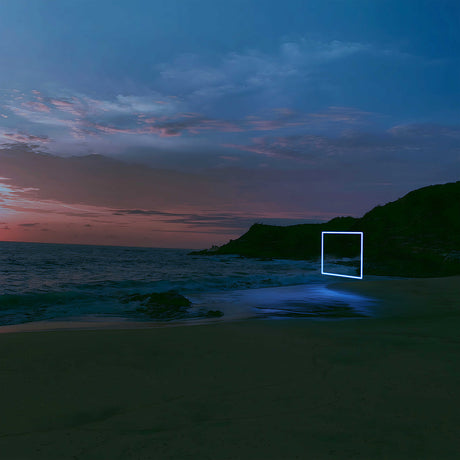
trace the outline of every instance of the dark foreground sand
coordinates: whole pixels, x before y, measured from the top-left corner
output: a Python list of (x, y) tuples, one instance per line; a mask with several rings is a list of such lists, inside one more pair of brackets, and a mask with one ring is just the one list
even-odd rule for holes
[(328, 322), (264, 320), (152, 329), (10, 333), (0, 334), (0, 456), (1, 460), (24, 459), (262, 459), (288, 460), (293, 459), (459, 459), (460, 453), (460, 276), (446, 279), (348, 282), (340, 286), (385, 299), (386, 311), (382, 318)]

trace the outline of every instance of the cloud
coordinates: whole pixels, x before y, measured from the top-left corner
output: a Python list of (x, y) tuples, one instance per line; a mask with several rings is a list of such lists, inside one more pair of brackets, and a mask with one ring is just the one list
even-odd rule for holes
[(346, 128), (367, 126), (372, 123), (377, 119), (382, 117), (378, 114), (361, 110), (351, 107), (338, 107), (332, 106), (317, 112), (304, 113), (286, 107), (282, 108), (275, 108), (269, 111), (265, 111), (264, 116), (247, 116), (243, 125), (245, 130), (250, 131), (273, 131), (285, 129), (294, 129), (299, 132), (307, 130), (311, 132), (318, 132), (327, 130), (330, 133), (338, 129), (342, 130)]
[(150, 132), (159, 133), (161, 137), (170, 136), (178, 136), (185, 132), (193, 134), (197, 134), (204, 131), (229, 132), (241, 132), (245, 130), (244, 124), (240, 123), (223, 120), (206, 118), (198, 114), (178, 114), (176, 118), (163, 118), (158, 120), (154, 119), (149, 119), (145, 121), (150, 124), (146, 127), (141, 129), (140, 132)]
[[(210, 117), (197, 112), (186, 111), (187, 105), (172, 98), (168, 101), (152, 100), (152, 96), (118, 96), (113, 100), (98, 100), (81, 95), (64, 98), (40, 96), (48, 102), (50, 107), (47, 114), (39, 113), (29, 107), (35, 102), (21, 103), (18, 107), (10, 101), (9, 108), (18, 116), (34, 124), (47, 127), (53, 134), (53, 139), (58, 141), (54, 147), (50, 146), (55, 152), (63, 149), (58, 139), (67, 139), (68, 143), (73, 139), (89, 141), (107, 136), (121, 136), (128, 135), (132, 139), (120, 141), (126, 145), (138, 143), (152, 135), (162, 138), (177, 137), (186, 134), (190, 136), (206, 133), (238, 133), (250, 131), (271, 131), (289, 128), (308, 128), (313, 129), (333, 123), (352, 124), (363, 123), (376, 115), (371, 113), (348, 107), (330, 107), (322, 112), (302, 113), (287, 107), (259, 110), (259, 114), (248, 115), (239, 119), (230, 119)], [(6, 133), (9, 139), (24, 142), (28, 141), (25, 135)], [(36, 138), (31, 141), (43, 142), (52, 137), (31, 133)]]
[(97, 238), (103, 242), (108, 228), (131, 235), (137, 232), (179, 232), (193, 234), (213, 234), (228, 237), (237, 236), (256, 221), (283, 224), (300, 223), (315, 220), (312, 213), (291, 209), (286, 210), (280, 200), (282, 192), (268, 190), (269, 194), (275, 193), (278, 200), (276, 204), (267, 193), (267, 185), (280, 177), (278, 170), (272, 177), (242, 170), (229, 171), (223, 170), (208, 174), (189, 174), (134, 165), (100, 156), (60, 158), (53, 155), (35, 152), (25, 146), (16, 146), (0, 149), (0, 170), (10, 180), (0, 181), (1, 196), (6, 200), (1, 209), (14, 211), (13, 223), (23, 230), (39, 233), (45, 222), (64, 241), (62, 234), (71, 232), (65, 225), (78, 225), (81, 231), (85, 228), (92, 228), (91, 232), (83, 232), (89, 238)]
[[(21, 107), (10, 106), (11, 110), (21, 117), (31, 122), (43, 125), (48, 125), (51, 130), (60, 127), (67, 129), (71, 136), (76, 139), (86, 140), (95, 137), (121, 135), (149, 136), (153, 134), (161, 138), (176, 137), (186, 134), (195, 135), (202, 133), (216, 132), (235, 133), (247, 131), (268, 130), (274, 130), (289, 127), (311, 124), (311, 117), (296, 113), (286, 108), (282, 108), (267, 112), (268, 119), (254, 116), (239, 121), (206, 117), (196, 112), (179, 112), (170, 116), (166, 115), (155, 116), (131, 110), (133, 106), (123, 105), (113, 102), (89, 100), (73, 98), (72, 102), (68, 100), (50, 98), (51, 104), (56, 110), (45, 116), (38, 117), (35, 111), (26, 111)], [(49, 140), (48, 136), (29, 135), (6, 133), (4, 137), (21, 142), (44, 142)], [(135, 107), (147, 109), (149, 104), (142, 104), (137, 97)], [(65, 112), (65, 117), (61, 118), (58, 112)], [(137, 142), (135, 140), (125, 142)]]
[[(18, 106), (12, 98), (6, 106), (18, 117), (36, 125), (47, 126), (57, 140), (65, 138), (84, 140), (93, 139), (97, 137), (120, 135), (134, 135), (138, 138), (155, 135), (163, 138), (180, 136), (184, 133), (197, 134), (204, 131), (235, 132), (243, 130), (238, 124), (227, 120), (209, 118), (197, 113), (184, 111), (187, 106), (175, 98), (159, 101), (156, 94), (143, 96), (126, 96), (118, 95), (112, 100), (99, 100), (82, 95), (64, 98), (39, 96), (48, 103), (46, 114), (43, 114), (44, 110), (37, 110), (43, 103), (34, 101), (21, 102)], [(17, 140), (21, 142), (28, 142), (25, 137), (17, 136)], [(135, 138), (126, 142), (136, 142)], [(13, 135), (9, 134), (9, 138), (14, 140)], [(54, 148), (59, 149), (59, 142)]]
[(41, 144), (50, 142), (49, 136), (38, 136), (29, 134), (21, 133), (3, 133), (2, 136), (7, 139), (16, 142), (20, 143), (33, 144)]
[(154, 216), (175, 216), (180, 214), (169, 213), (171, 212), (164, 212), (155, 210), (151, 210), (129, 209), (120, 209), (113, 213), (115, 215), (133, 215)]
[[(108, 90), (102, 98), (65, 90), (51, 92), (11, 93), (4, 106), (10, 118), (0, 121), (6, 127), (0, 132), (7, 141), (40, 146), (40, 150), (52, 153), (52, 157), (30, 156), (20, 152), (15, 160), (1, 156), (0, 167), (5, 167), (19, 184), (35, 184), (39, 191), (29, 192), (45, 200), (62, 200), (69, 203), (82, 203), (94, 206), (137, 207), (165, 209), (175, 203), (191, 204), (190, 190), (194, 190), (194, 199), (204, 203), (230, 202), (236, 177), (223, 178), (220, 184), (205, 173), (180, 175), (177, 171), (203, 171), (207, 168), (226, 168), (231, 163), (240, 165), (243, 169), (260, 168), (323, 168), (330, 167), (334, 175), (338, 164), (369, 163), (369, 158), (383, 158), (390, 154), (391, 165), (401, 162), (401, 154), (420, 153), (422, 157), (433, 158), (433, 149), (440, 138), (439, 148), (452, 158), (456, 133), (435, 132), (433, 127), (424, 127), (416, 134), (409, 132), (407, 126), (395, 126), (389, 131), (372, 130), (379, 115), (357, 107), (346, 107), (347, 99), (340, 96), (326, 97), (331, 85), (341, 81), (340, 66), (351, 68), (349, 59), (383, 56), (388, 61), (392, 54), (365, 43), (338, 41), (323, 42), (301, 39), (282, 43), (270, 52), (247, 49), (212, 57), (184, 54), (161, 64), (149, 90), (143, 89), (136, 94), (117, 94)], [(134, 161), (156, 167), (146, 168), (126, 164)], [(125, 163), (110, 163), (107, 157), (124, 159)], [(262, 184), (245, 184), (252, 192)], [(170, 170), (158, 172), (159, 164)], [(99, 152), (103, 157), (91, 156)], [(45, 171), (56, 170), (54, 175)], [(61, 162), (58, 157), (68, 157)], [(72, 158), (76, 153), (81, 159)], [(425, 145), (417, 137), (425, 139)]]
[(230, 191), (230, 184), (216, 184), (212, 177), (197, 173), (184, 173), (132, 164), (99, 155), (92, 155), (64, 158), (53, 155), (36, 152), (24, 145), (13, 145), (0, 150), (0, 170), (3, 176), (10, 178), (10, 183), (17, 187), (28, 187), (29, 191), (25, 193), (31, 198), (43, 200), (55, 200), (70, 204), (79, 204), (108, 207), (120, 209), (124, 207), (146, 209), (152, 208), (161, 210), (179, 206), (190, 206), (197, 202), (217, 205)]
[[(227, 53), (218, 58), (207, 58), (192, 54), (183, 54), (157, 66), (158, 78), (151, 80), (151, 89), (141, 94), (115, 94), (111, 97), (97, 98), (62, 90), (49, 94), (36, 90), (26, 93), (12, 92), (5, 96), (4, 108), (11, 111), (13, 119), (6, 133), (10, 134), (17, 127), (33, 136), (52, 139), (46, 150), (61, 155), (94, 152), (113, 155), (147, 145), (160, 148), (180, 149), (185, 144), (179, 138), (206, 140), (215, 133), (236, 134), (253, 131), (321, 129), (328, 123), (344, 124), (361, 123), (370, 115), (355, 108), (337, 107), (306, 113), (294, 109), (326, 87), (328, 82), (319, 77), (330, 63), (341, 63), (353, 56), (385, 53), (366, 43), (335, 41), (325, 42), (302, 39), (295, 41), (284, 41), (270, 53), (254, 49)], [(27, 142), (26, 138), (17, 136), (18, 142)]]
[(191, 96), (209, 99), (213, 99), (226, 95), (249, 92), (269, 88), (277, 87), (285, 88), (292, 78), (303, 79), (318, 67), (325, 63), (340, 60), (359, 53), (370, 52), (374, 50), (370, 45), (361, 43), (337, 41), (323, 42), (301, 39), (301, 40), (282, 43), (276, 52), (269, 54), (254, 50), (248, 50), (244, 52), (232, 52), (225, 55), (216, 63), (212, 64), (204, 62), (200, 56), (192, 54), (183, 54), (172, 61), (159, 66), (161, 78), (159, 83), (162, 87), (172, 89), (185, 96)]
[[(313, 198), (301, 192), (305, 179), (305, 174), (275, 170), (260, 171), (242, 168), (223, 168), (197, 173), (181, 172), (132, 164), (98, 155), (63, 158), (52, 155), (35, 152), (25, 146), (11, 146), (0, 150), (0, 169), (5, 177), (9, 178), (7, 191), (10, 195), (1, 195), (10, 199), (7, 207), (13, 211), (37, 216), (54, 214), (74, 219), (92, 216), (109, 220), (126, 218), (128, 223), (135, 219), (150, 219), (167, 222), (173, 225), (208, 225), (232, 227), (231, 219), (251, 217), (293, 218), (301, 210), (302, 219), (310, 219), (319, 214)], [(291, 194), (297, 195), (296, 200), (292, 200)], [(13, 196), (11, 190), (19, 190)]]
[[(366, 44), (335, 41), (326, 43), (311, 41), (303, 39), (296, 42), (283, 42), (274, 53), (270, 54), (254, 50), (227, 53), (216, 62), (207, 62), (198, 55), (186, 54), (158, 66), (159, 78), (151, 84), (159, 89), (144, 95), (129, 95), (119, 94), (111, 99), (96, 99), (82, 94), (60, 95), (46, 95), (39, 91), (35, 90), (28, 94), (12, 93), (5, 106), (17, 115), (35, 123), (47, 124), (51, 126), (69, 126), (75, 129), (79, 128), (79, 123), (85, 122), (106, 127), (109, 133), (119, 133), (112, 130), (132, 130), (132, 126), (121, 126), (109, 122), (115, 117), (124, 116), (125, 120), (140, 121), (140, 117), (153, 118), (166, 117), (173, 122), (182, 114), (189, 112), (201, 113), (202, 109), (217, 98), (228, 96), (236, 93), (247, 94), (255, 90), (264, 90), (268, 88), (272, 91), (277, 87), (279, 92), (283, 92), (292, 77), (303, 78), (322, 63), (340, 60), (359, 53), (369, 52), (373, 49)], [(225, 120), (221, 120), (205, 115), (199, 128), (235, 130), (237, 126), (231, 125)]]
[(11, 103), (7, 106), (19, 119), (23, 119), (34, 124), (39, 125), (43, 125), (49, 128), (47, 129), (65, 128), (72, 127), (74, 121), (70, 119), (61, 117), (61, 115), (55, 111), (44, 112), (40, 112), (21, 105), (18, 106)]
[(379, 158), (389, 160), (402, 160), (405, 153), (407, 159), (414, 160), (407, 156), (411, 153), (418, 152), (418, 161), (427, 160), (434, 160), (442, 151), (448, 157), (454, 158), (456, 154), (460, 152), (459, 142), (460, 138), (460, 126), (446, 126), (426, 124), (412, 124), (410, 125), (399, 125), (382, 132), (367, 132), (351, 130), (344, 130), (337, 136), (315, 135), (266, 136), (253, 138), (251, 144), (225, 144), (229, 147), (259, 154), (267, 157), (280, 158), (302, 162), (313, 162), (317, 164), (323, 164), (327, 161), (358, 161)]
[(362, 122), (371, 118), (380, 117), (380, 114), (372, 112), (360, 110), (352, 107), (345, 107), (331, 106), (322, 112), (310, 113), (307, 116), (311, 119), (324, 120), (329, 122), (352, 123)]
[[(323, 135), (294, 135), (254, 137), (251, 142), (231, 147), (250, 151), (251, 167), (243, 159), (239, 162), (194, 173), (155, 168), (113, 159), (98, 154), (65, 158), (39, 152), (24, 145), (11, 145), (0, 149), (0, 172), (5, 179), (0, 180), (1, 209), (15, 212), (7, 217), (10, 226), (18, 223), (16, 215), (23, 215), (22, 225), (46, 221), (55, 230), (55, 222), (74, 222), (83, 231), (83, 226), (94, 224), (94, 230), (83, 232), (88, 235), (98, 232), (103, 236), (102, 226), (148, 231), (213, 233), (221, 235), (238, 235), (256, 221), (281, 224), (317, 221), (345, 214), (360, 215), (376, 204), (398, 198), (404, 192), (430, 183), (446, 181), (460, 172), (458, 139), (460, 135), (460, 127), (432, 125), (398, 125), (384, 132), (345, 131), (334, 137)], [(443, 156), (442, 164), (436, 165), (441, 151)], [(18, 228), (34, 230), (29, 224)], [(283, 115), (292, 116), (291, 112), (282, 110)], [(226, 148), (213, 152), (216, 157)]]
[(69, 99), (60, 99), (50, 98), (49, 101), (56, 109), (78, 116), (82, 116), (85, 114), (85, 110), (82, 107), (82, 105), (79, 100), (75, 97)]
[(230, 213), (217, 213), (213, 212), (203, 213), (172, 213), (153, 210), (142, 210), (134, 209), (132, 210), (118, 210), (113, 214), (119, 216), (128, 216), (133, 215), (146, 217), (155, 217), (154, 221), (173, 224), (185, 225), (185, 229), (203, 232), (204, 230), (212, 228), (213, 230), (206, 233), (222, 233), (226, 234), (229, 230), (234, 231), (243, 231), (249, 228), (256, 221), (269, 224), (288, 225), (312, 222), (317, 222), (317, 219), (309, 219), (304, 217), (292, 218), (274, 218), (264, 217), (257, 213), (250, 213), (246, 214), (232, 212)]
[(37, 112), (49, 112), (50, 108), (46, 105), (41, 102), (28, 101), (21, 104), (24, 107), (32, 111)]
[(255, 153), (268, 157), (307, 162), (313, 160), (317, 162), (320, 158), (334, 154), (336, 150), (331, 139), (326, 137), (313, 135), (291, 135), (293, 136), (273, 137), (256, 137), (252, 139), (252, 143), (246, 145), (230, 144), (226, 144), (227, 147), (238, 149)]
[(397, 125), (388, 130), (389, 134), (396, 138), (405, 139), (411, 139), (415, 140), (421, 138), (425, 140), (429, 139), (433, 140), (439, 138), (456, 140), (460, 139), (460, 125), (442, 125), (430, 123), (423, 123), (421, 124), (407, 124)]

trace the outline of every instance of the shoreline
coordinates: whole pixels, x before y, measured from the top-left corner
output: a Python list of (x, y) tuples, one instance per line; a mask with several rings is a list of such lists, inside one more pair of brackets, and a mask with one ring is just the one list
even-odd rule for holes
[[(106, 317), (99, 319), (84, 319), (84, 317), (71, 320), (50, 320), (38, 321), (0, 326), (0, 335), (14, 333), (18, 334), (32, 332), (74, 331), (89, 331), (126, 330), (134, 330), (157, 329), (186, 326), (196, 326), (219, 323), (225, 322), (220, 318), (212, 319), (201, 319), (181, 321), (177, 320), (168, 322), (140, 321), (129, 320), (124, 318), (112, 319)], [(249, 320), (245, 318), (240, 319), (236, 318), (231, 320), (225, 321), (226, 323)]]
[(147, 327), (135, 329), (63, 330), (0, 334), (0, 404), (2, 411), (0, 422), (0, 450), (5, 460), (102, 459), (154, 459), (180, 458), (273, 460), (303, 458), (334, 460), (338, 458), (410, 460), (454, 459), (458, 457), (460, 361), (460, 308), (454, 298), (459, 289), (459, 277), (428, 280), (391, 280), (336, 283), (340, 289), (382, 296), (392, 314), (375, 318), (341, 321), (272, 320), (216, 322), (188, 327)]
[[(237, 289), (233, 291), (196, 295), (191, 296), (197, 304), (209, 309), (217, 309), (225, 312), (223, 317), (213, 318), (200, 317), (167, 321), (139, 320), (121, 316), (106, 316), (98, 314), (68, 317), (60, 319), (50, 319), (5, 325), (0, 325), (0, 334), (42, 331), (65, 330), (75, 330), (142, 329), (199, 325), (219, 323), (231, 323), (237, 321), (249, 321), (265, 319), (274, 320), (292, 320), (296, 318), (276, 314), (277, 309), (291, 302), (309, 302), (310, 306), (306, 306), (306, 311), (314, 305), (322, 302), (326, 305), (337, 300), (337, 294), (328, 292), (336, 282), (326, 278), (323, 283), (284, 285), (272, 287), (263, 287), (248, 289)], [(366, 319), (367, 315), (361, 316), (368, 308), (368, 299), (372, 304), (376, 299), (358, 295), (354, 300), (345, 289), (340, 289), (343, 298), (338, 300), (350, 303), (350, 310), (355, 312), (356, 316), (342, 316), (334, 317), (317, 311), (310, 316), (296, 319), (319, 321), (336, 321), (362, 318)], [(270, 319), (270, 313), (265, 313), (268, 317), (261, 313), (261, 309), (274, 310), (273, 315)], [(323, 291), (318, 295), (318, 288)], [(358, 302), (355, 306), (351, 306), (354, 302)]]

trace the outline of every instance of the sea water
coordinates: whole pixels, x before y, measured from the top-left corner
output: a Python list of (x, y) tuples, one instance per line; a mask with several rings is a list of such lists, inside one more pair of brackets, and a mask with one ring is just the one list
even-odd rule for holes
[(188, 309), (172, 320), (191, 321), (206, 318), (209, 311), (220, 311), (223, 315), (220, 320), (240, 318), (342, 318), (368, 316), (372, 300), (355, 295), (336, 292), (326, 286), (332, 281), (339, 281), (321, 275), (318, 261), (243, 258), (235, 255), (220, 255), (206, 256), (190, 255), (190, 250), (103, 246), (0, 242), (0, 325), (16, 324), (33, 321), (52, 320), (74, 320), (84, 318), (117, 318), (140, 321), (165, 321), (140, 310), (139, 301), (129, 299), (134, 294), (149, 294), (174, 290), (193, 302)]

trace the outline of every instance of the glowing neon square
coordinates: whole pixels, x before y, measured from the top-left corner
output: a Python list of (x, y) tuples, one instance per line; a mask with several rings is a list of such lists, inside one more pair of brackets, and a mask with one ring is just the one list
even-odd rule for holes
[[(342, 277), (358, 279), (363, 279), (363, 232), (358, 232), (336, 231), (325, 231), (321, 233), (321, 274)], [(360, 275), (356, 276), (340, 274), (324, 272), (324, 234), (360, 234), (360, 245), (361, 249), (360, 256)]]

